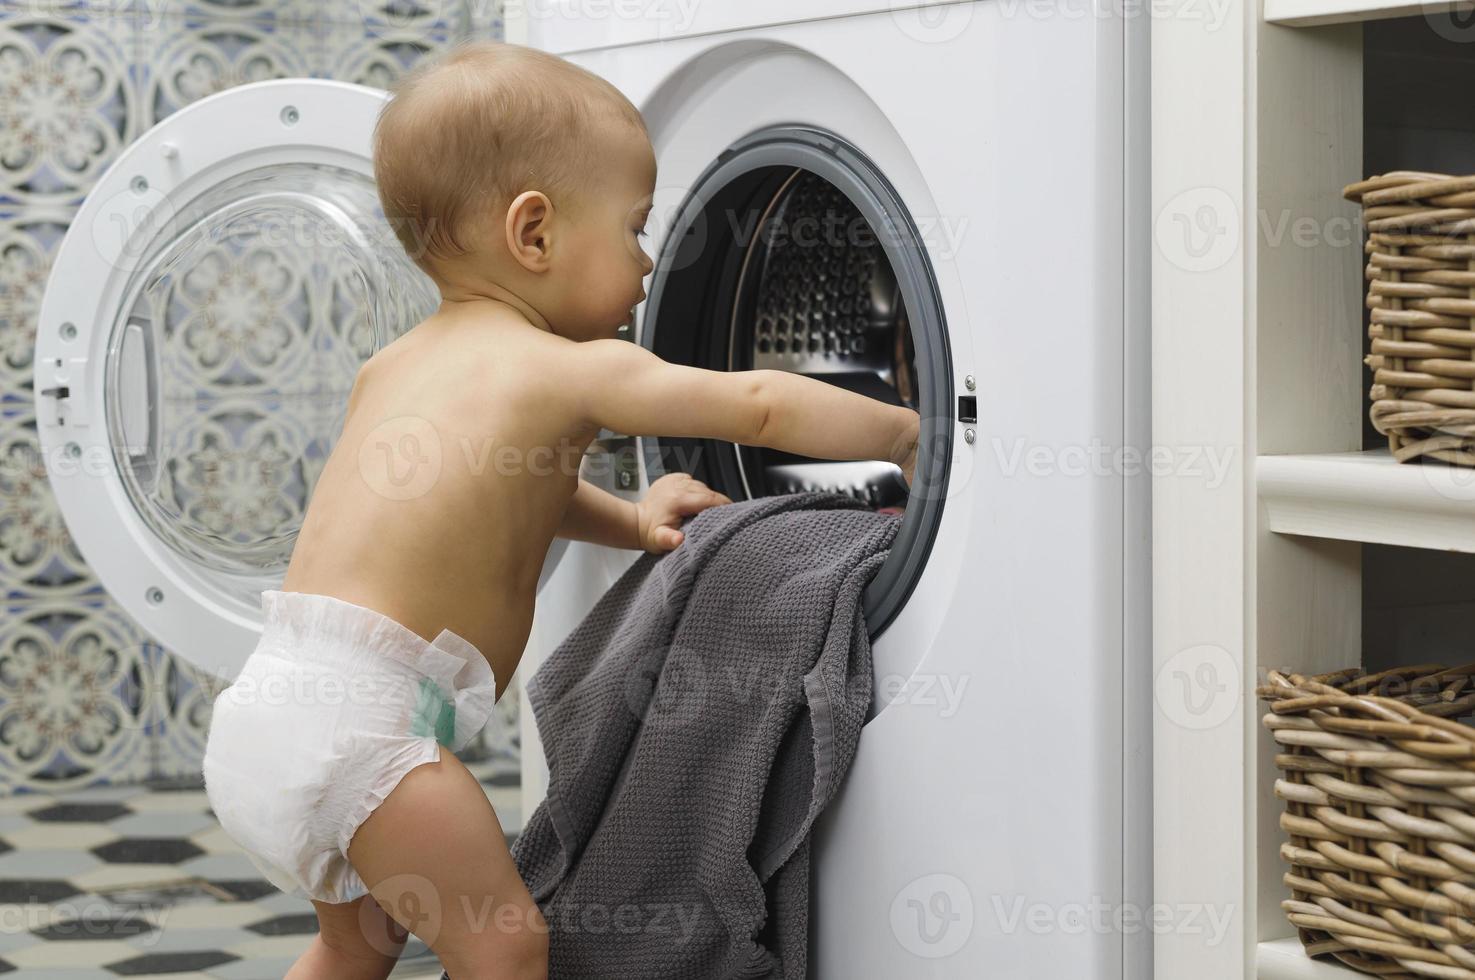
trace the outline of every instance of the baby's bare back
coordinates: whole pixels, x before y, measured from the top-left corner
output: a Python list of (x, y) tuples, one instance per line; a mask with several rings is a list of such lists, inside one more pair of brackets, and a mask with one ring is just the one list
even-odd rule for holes
[(517, 320), (438, 313), (376, 354), (361, 371), (339, 439), (314, 490), (282, 589), (335, 596), (387, 614), (428, 640), (446, 627), (476, 645), (494, 668), (499, 698), (522, 654), (532, 620), (536, 585), (544, 558), (578, 484), (578, 461), (598, 430), (579, 420), (558, 391), (558, 362), (572, 343)]

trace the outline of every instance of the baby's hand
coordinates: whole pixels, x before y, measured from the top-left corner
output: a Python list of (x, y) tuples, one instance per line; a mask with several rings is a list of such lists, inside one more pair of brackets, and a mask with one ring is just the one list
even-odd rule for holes
[(672, 550), (678, 546), (685, 537), (679, 526), (683, 517), (695, 514), (711, 506), (733, 503), (730, 498), (709, 488), (701, 482), (684, 473), (672, 473), (661, 477), (652, 483), (645, 497), (636, 504), (640, 547), (647, 552), (658, 554)]

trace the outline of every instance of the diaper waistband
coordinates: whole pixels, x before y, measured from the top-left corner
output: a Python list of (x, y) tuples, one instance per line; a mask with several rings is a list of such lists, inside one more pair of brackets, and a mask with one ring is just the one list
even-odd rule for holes
[(264, 620), (262, 641), (289, 655), (295, 650), (302, 650), (316, 663), (355, 673), (382, 658), (379, 667), (406, 670), (417, 677), (431, 677), (447, 694), (485, 687), (495, 690), (492, 667), (474, 644), (445, 628), (431, 642), (385, 614), (333, 596), (271, 589), (260, 592)]

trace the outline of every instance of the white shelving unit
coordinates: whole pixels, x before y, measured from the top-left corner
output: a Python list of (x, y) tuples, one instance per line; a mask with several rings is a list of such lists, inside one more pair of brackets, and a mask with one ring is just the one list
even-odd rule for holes
[(1258, 945), (1256, 954), (1257, 976), (1269, 980), (1353, 980), (1359, 975), (1339, 966), (1328, 965), (1305, 956), (1300, 943), (1296, 938), (1290, 938), (1265, 942)]
[(1256, 477), (1259, 500), (1264, 508), (1267, 527), (1277, 533), (1421, 548), (1475, 552), (1475, 470), (1435, 465), (1400, 465), (1385, 451), (1330, 454), (1263, 456), (1257, 460)]
[(1470, 10), (1472, 4), (1459, 0), (1421, 3), (1415, 2), (1390, 2), (1386, 0), (1264, 0), (1264, 18), (1266, 22), (1292, 26), (1314, 26), (1347, 23), (1410, 16), (1418, 16)]
[[(1236, 0), (1210, 13), (1183, 7), (1153, 19), (1153, 442), (1180, 464), (1157, 468), (1154, 477), (1154, 901), (1162, 907), (1230, 912), (1232, 924), (1219, 942), (1205, 930), (1173, 929), (1155, 936), (1155, 975), (1163, 980), (1261, 977), (1271, 980), (1354, 980), (1364, 974), (1307, 958), (1282, 911), (1281, 802), (1273, 796), (1274, 744), (1259, 722), (1265, 711), (1253, 693), (1268, 667), (1287, 666), (1308, 674), (1355, 665), (1362, 656), (1362, 560), (1364, 543), (1475, 553), (1475, 471), (1394, 462), (1386, 451), (1363, 452), (1363, 259), (1358, 206), (1341, 198), (1342, 187), (1364, 177), (1363, 35), (1392, 17), (1437, 13), (1457, 6), (1318, 0)], [(1188, 464), (1210, 453), (1229, 464), (1215, 469)]]

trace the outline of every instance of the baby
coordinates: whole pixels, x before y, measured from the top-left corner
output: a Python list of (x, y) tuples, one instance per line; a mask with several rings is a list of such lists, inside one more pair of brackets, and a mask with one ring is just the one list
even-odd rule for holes
[(203, 765), (207, 794), (221, 824), (273, 884), (314, 903), (320, 933), (287, 977), (385, 977), (411, 930), (431, 947), (454, 980), (547, 976), (547, 928), (519, 876), (485, 790), (454, 754), (478, 733), (520, 661), (530, 629), (540, 568), (555, 536), (659, 554), (681, 546), (683, 519), (730, 499), (683, 474), (664, 475), (634, 504), (579, 479), (579, 459), (603, 427), (624, 435), (710, 438), (827, 459), (890, 459), (911, 483), (919, 424), (917, 413), (785, 371), (711, 371), (669, 363), (616, 333), (632, 320), (652, 264), (641, 244), (657, 177), (654, 152), (639, 112), (610, 83), (560, 58), (521, 46), (487, 42), (462, 45), (405, 77), (379, 117), (373, 162), (384, 210), (404, 247), (440, 290), (440, 308), (365, 362), (349, 396), (342, 433), (318, 480), (281, 589), (263, 591), (264, 634), (236, 681), (217, 698)]

